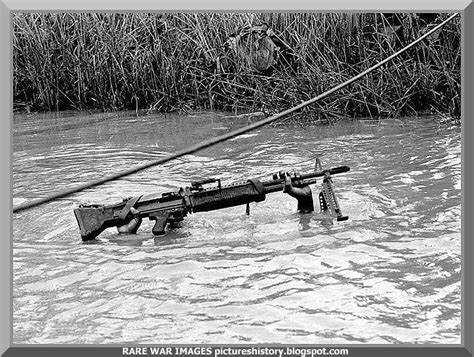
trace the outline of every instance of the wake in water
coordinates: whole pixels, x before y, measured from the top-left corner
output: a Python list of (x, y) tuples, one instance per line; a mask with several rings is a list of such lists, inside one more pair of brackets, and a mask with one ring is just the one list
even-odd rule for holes
[[(266, 128), (253, 136), (243, 136), (222, 146), (207, 149), (198, 155), (148, 170), (138, 174), (14, 216), (13, 228), (14, 254), (13, 299), (14, 343), (157, 343), (229, 343), (252, 342), (309, 343), (461, 343), (461, 139), (459, 129), (440, 133), (434, 120), (420, 118), (401, 122), (354, 122), (325, 127), (286, 127)], [(158, 238), (150, 233), (151, 223), (145, 222), (137, 235), (119, 235), (110, 229), (91, 244), (82, 244), (72, 210), (80, 202), (114, 203), (123, 197), (172, 191), (193, 181), (207, 177), (218, 177), (227, 183), (252, 177), (265, 178), (280, 170), (311, 170), (317, 153), (326, 167), (349, 165), (352, 171), (335, 179), (341, 209), (351, 218), (347, 222), (327, 224), (317, 215), (297, 215), (295, 200), (282, 193), (269, 194), (266, 201), (251, 205), (251, 216), (245, 215), (245, 206), (187, 216), (179, 227)], [(116, 130), (118, 124), (112, 120), (97, 125), (14, 142), (13, 167), (13, 200), (27, 200), (45, 195), (58, 188), (85, 182), (105, 172), (112, 173), (126, 167), (154, 159), (156, 152), (174, 152), (213, 133), (218, 134), (245, 124), (238, 121), (206, 121), (206, 117), (176, 118), (169, 116), (126, 121), (127, 128)], [(169, 128), (151, 134), (149, 127)], [(190, 137), (182, 138), (183, 129)]]

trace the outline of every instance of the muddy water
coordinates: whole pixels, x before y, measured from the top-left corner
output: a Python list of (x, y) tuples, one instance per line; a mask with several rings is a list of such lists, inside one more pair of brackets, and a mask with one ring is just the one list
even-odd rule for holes
[[(269, 126), (179, 160), (13, 215), (13, 343), (233, 343), (256, 342), (305, 343), (461, 343), (461, 136), (459, 128), (440, 128), (433, 118), (342, 123), (329, 127)], [(13, 200), (16, 204), (156, 159), (200, 141), (247, 124), (247, 120), (223, 119), (220, 115), (211, 113), (185, 116), (107, 116), (103, 121), (91, 122), (86, 118), (14, 118)], [(81, 202), (114, 203), (127, 196), (170, 191), (205, 177), (220, 177), (225, 183), (254, 177), (265, 178), (277, 170), (311, 171), (315, 154), (320, 156), (325, 167), (349, 165), (351, 172), (333, 177), (342, 210), (351, 218), (346, 223), (322, 224), (317, 215), (297, 215), (295, 200), (281, 192), (268, 195), (266, 201), (251, 205), (250, 217), (243, 206), (191, 215), (177, 228), (158, 238), (151, 235), (151, 222), (144, 222), (137, 235), (119, 235), (111, 228), (91, 243), (82, 243), (72, 210)]]

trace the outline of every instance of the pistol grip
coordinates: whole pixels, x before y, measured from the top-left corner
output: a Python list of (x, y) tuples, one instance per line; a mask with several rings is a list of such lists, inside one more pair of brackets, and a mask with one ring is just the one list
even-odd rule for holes
[(155, 235), (164, 235), (165, 233), (165, 228), (169, 218), (170, 214), (170, 213), (166, 212), (162, 212), (162, 213), (151, 214), (149, 217), (150, 220), (154, 220), (156, 222), (155, 223), (152, 229), (152, 233)]

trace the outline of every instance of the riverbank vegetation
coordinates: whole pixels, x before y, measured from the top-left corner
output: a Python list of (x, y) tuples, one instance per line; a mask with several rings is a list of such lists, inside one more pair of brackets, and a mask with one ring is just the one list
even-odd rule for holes
[[(326, 91), (382, 60), (420, 36), (449, 15), (445, 14), (307, 13), (173, 13), (165, 14), (57, 13), (13, 14), (14, 109), (22, 110), (135, 110), (139, 113), (200, 110), (273, 113), (289, 108)], [(440, 113), (454, 117), (460, 117), (461, 81), (461, 26), (459, 17), (427, 39), (388, 64), (326, 99), (303, 110), (303, 118), (328, 122), (342, 118), (373, 117), (397, 117)], [(261, 49), (257, 56), (264, 54), (272, 56), (269, 68), (259, 68), (245, 59), (234, 45), (245, 27), (267, 23), (269, 31), (256, 33), (248, 42), (266, 36), (276, 46)], [(252, 44), (246, 49), (252, 52)]]

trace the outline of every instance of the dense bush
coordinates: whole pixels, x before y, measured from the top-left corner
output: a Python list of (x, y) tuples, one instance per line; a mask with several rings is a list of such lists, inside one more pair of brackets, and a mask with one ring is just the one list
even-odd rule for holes
[[(363, 71), (415, 39), (449, 14), (423, 14), (267, 13), (236, 14), (214, 13), (129, 14), (85, 13), (21, 14), (13, 14), (14, 78), (14, 107), (36, 110), (90, 109), (113, 110), (132, 109), (152, 111), (165, 111), (207, 109), (231, 111), (255, 111), (278, 112), (313, 97)], [(392, 117), (434, 112), (448, 113), (453, 116), (460, 116), (461, 29), (459, 17), (432, 36), (389, 64), (305, 111), (312, 120), (330, 120), (346, 117)], [(287, 66), (281, 56), (277, 64), (264, 73), (256, 71), (238, 57), (226, 44), (231, 34), (247, 25), (267, 23), (277, 38), (291, 48), (292, 64)]]

